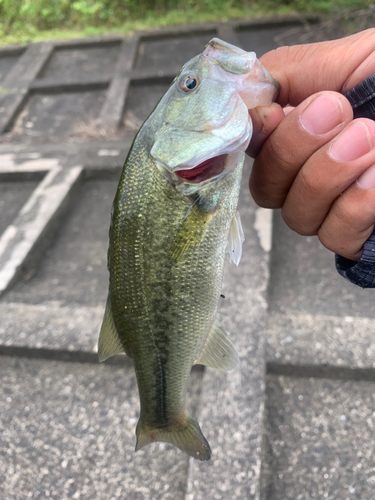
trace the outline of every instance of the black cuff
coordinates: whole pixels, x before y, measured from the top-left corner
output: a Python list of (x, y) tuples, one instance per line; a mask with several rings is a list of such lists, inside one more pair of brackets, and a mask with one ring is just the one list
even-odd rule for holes
[(351, 282), (363, 288), (375, 288), (375, 230), (366, 242), (365, 241), (363, 252), (361, 258), (358, 262), (347, 259), (336, 254), (336, 268), (340, 275), (347, 279)]
[(345, 96), (349, 101), (353, 109), (354, 117), (355, 118), (365, 117), (374, 120), (375, 118), (375, 73), (374, 73), (360, 83), (355, 87), (346, 93)]
[[(375, 231), (365, 243), (361, 259), (358, 262), (347, 259), (336, 254), (336, 268), (340, 275), (357, 285), (363, 288), (375, 288)], [(355, 87), (346, 93), (345, 96), (349, 101), (353, 109), (354, 118), (358, 118), (363, 117), (375, 120), (375, 73), (374, 73)]]

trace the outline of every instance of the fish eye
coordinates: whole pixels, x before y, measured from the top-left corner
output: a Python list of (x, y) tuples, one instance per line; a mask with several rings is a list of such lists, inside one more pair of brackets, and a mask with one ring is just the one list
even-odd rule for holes
[(197, 86), (199, 82), (197, 77), (192, 75), (187, 75), (182, 81), (180, 85), (181, 90), (182, 90), (187, 93), (195, 89)]

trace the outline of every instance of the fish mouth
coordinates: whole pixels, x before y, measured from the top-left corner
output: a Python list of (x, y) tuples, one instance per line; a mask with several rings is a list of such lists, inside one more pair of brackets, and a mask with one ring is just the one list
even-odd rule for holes
[(222, 154), (217, 156), (210, 158), (204, 161), (193, 168), (189, 169), (176, 170), (175, 173), (179, 178), (190, 183), (197, 184), (210, 179), (218, 176), (224, 172), (226, 168), (229, 154)]

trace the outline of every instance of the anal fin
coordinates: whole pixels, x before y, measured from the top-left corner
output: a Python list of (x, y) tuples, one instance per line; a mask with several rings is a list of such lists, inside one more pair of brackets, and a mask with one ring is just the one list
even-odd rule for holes
[(113, 318), (110, 296), (109, 295), (107, 302), (98, 342), (98, 354), (100, 362), (104, 361), (114, 355), (119, 354), (124, 354), (124, 348), (121, 343)]
[(213, 368), (226, 371), (231, 370), (238, 367), (239, 363), (239, 359), (237, 351), (228, 337), (228, 334), (221, 324), (219, 319), (216, 318), (207, 338), (206, 342), (199, 357), (194, 364), (201, 364)]

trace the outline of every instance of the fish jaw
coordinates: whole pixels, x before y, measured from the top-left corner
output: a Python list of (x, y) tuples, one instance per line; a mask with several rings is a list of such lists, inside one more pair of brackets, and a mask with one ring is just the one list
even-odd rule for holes
[[(151, 155), (159, 166), (164, 168), (171, 173), (183, 170), (193, 169), (204, 162), (214, 157), (231, 154), (246, 150), (249, 144), (252, 134), (253, 129), (251, 120), (248, 113), (248, 109), (241, 99), (235, 98), (238, 102), (233, 108), (233, 112), (227, 122), (222, 126), (217, 128), (213, 128), (208, 132), (203, 132), (191, 130), (186, 131), (177, 129), (171, 133), (167, 128), (159, 130), (156, 135), (156, 140), (151, 150)], [(186, 147), (181, 147), (183, 142)]]

